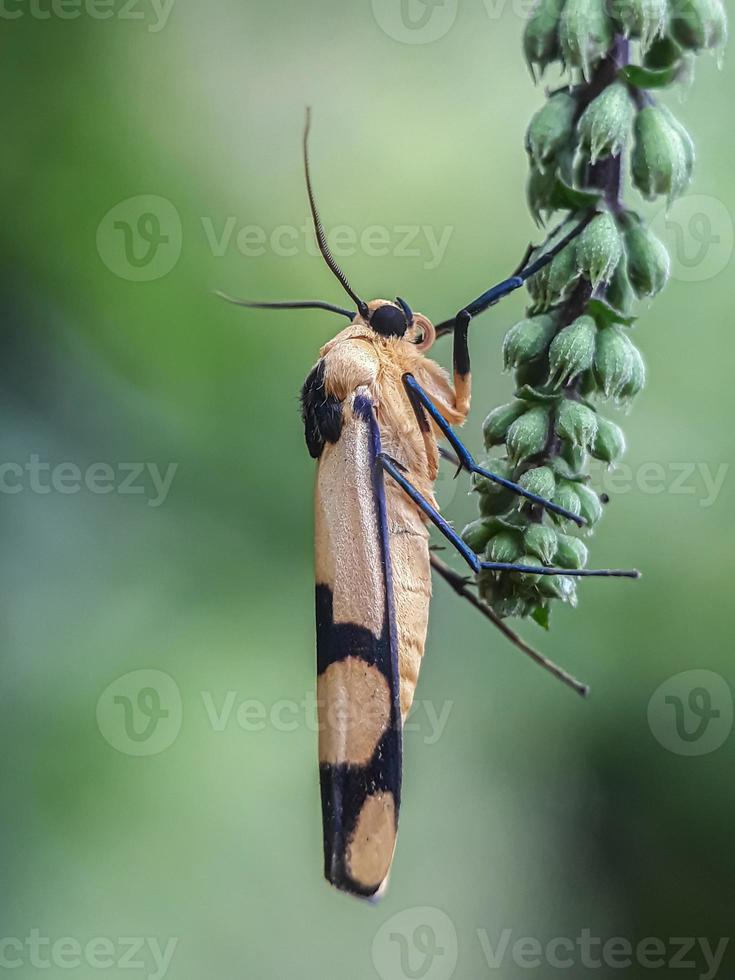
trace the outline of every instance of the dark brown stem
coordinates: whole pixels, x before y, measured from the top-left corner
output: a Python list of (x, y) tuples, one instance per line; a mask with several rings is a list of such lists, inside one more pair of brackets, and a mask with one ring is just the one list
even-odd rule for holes
[[(622, 198), (622, 153), (600, 161), (589, 166), (587, 175), (589, 186), (603, 190), (606, 203), (611, 212), (617, 217), (624, 209)], [(620, 69), (630, 62), (630, 46), (627, 38), (618, 34), (608, 57), (602, 62), (590, 87), (594, 90), (596, 81), (601, 86), (592, 96), (593, 98), (616, 80)]]
[(495, 613), (493, 609), (472, 592), (469, 586), (469, 580), (457, 573), (432, 552), (430, 559), (432, 567), (450, 586), (456, 593), (466, 599), (489, 620), (519, 649), (550, 673), (583, 697), (588, 697), (590, 690), (589, 686), (581, 682), (528, 644)]

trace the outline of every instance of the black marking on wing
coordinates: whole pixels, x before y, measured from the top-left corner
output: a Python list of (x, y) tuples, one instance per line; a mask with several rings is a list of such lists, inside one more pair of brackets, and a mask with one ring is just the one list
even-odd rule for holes
[(402, 768), (401, 733), (393, 724), (380, 741), (371, 762), (367, 766), (335, 765), (320, 764), (320, 784), (322, 808), (324, 848), (324, 874), (328, 881), (341, 890), (367, 898), (372, 897), (380, 887), (381, 882), (372, 887), (366, 887), (351, 877), (346, 866), (347, 848), (366, 798), (380, 791), (392, 793), (395, 805), (396, 827), (398, 822)]
[(354, 415), (369, 425), (371, 439), (370, 456), (377, 521), (380, 536), (385, 588), (385, 603), (382, 633), (377, 637), (368, 629), (356, 623), (333, 623), (332, 591), (325, 585), (316, 585), (317, 669), (320, 675), (332, 664), (348, 657), (358, 657), (381, 671), (388, 683), (391, 699), (390, 723), (380, 740), (368, 765), (320, 764), (320, 780), (322, 807), (325, 868), (325, 878), (339, 889), (367, 898), (374, 896), (380, 884), (368, 889), (351, 877), (346, 866), (347, 847), (366, 798), (380, 791), (392, 793), (394, 799), (396, 826), (400, 808), (402, 773), (402, 724), (400, 708), (400, 682), (387, 511), (382, 470), (376, 461), (381, 450), (380, 432), (370, 399), (357, 395), (353, 404)]
[(333, 599), (331, 590), (328, 586), (318, 584), (315, 591), (316, 600), (317, 654), (317, 673), (321, 674), (332, 664), (351, 656), (359, 657), (371, 666), (375, 666), (382, 671), (390, 682), (390, 670), (386, 669), (391, 659), (390, 638), (385, 627), (380, 637), (376, 637), (370, 630), (357, 624), (349, 623), (334, 624), (333, 619)]
[(326, 442), (336, 442), (340, 436), (343, 422), (342, 403), (336, 396), (327, 394), (324, 385), (324, 361), (320, 360), (307, 377), (301, 392), (302, 417), (304, 422), (306, 444), (312, 458), (319, 458)]

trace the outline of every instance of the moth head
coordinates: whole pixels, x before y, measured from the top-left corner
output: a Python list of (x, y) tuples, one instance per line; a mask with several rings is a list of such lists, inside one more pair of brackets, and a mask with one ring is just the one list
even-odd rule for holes
[(404, 299), (397, 297), (395, 302), (376, 300), (366, 304), (366, 309), (358, 314), (358, 320), (362, 320), (369, 328), (381, 337), (402, 339), (422, 352), (429, 349), (436, 338), (435, 329), (429, 320), (421, 314), (414, 314)]
[(317, 244), (327, 265), (357, 309), (357, 314), (350, 309), (322, 301), (253, 302), (246, 300), (237, 300), (220, 293), (227, 300), (241, 306), (263, 309), (322, 309), (341, 315), (352, 321), (352, 326), (367, 327), (380, 337), (402, 339), (421, 352), (429, 349), (436, 338), (436, 330), (428, 319), (419, 314), (414, 314), (406, 302), (398, 296), (395, 303), (384, 300), (377, 300), (367, 303), (356, 293), (331, 253), (317, 207), (311, 179), (308, 148), (310, 125), (310, 110), (307, 109), (306, 122), (303, 138), (303, 151), (306, 186)]

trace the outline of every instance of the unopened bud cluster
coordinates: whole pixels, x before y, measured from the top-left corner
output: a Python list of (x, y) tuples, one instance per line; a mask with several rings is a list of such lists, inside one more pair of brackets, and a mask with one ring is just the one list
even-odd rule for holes
[[(526, 27), (523, 47), (532, 72), (541, 75), (550, 63), (559, 62), (571, 75), (569, 86), (551, 93), (529, 125), (525, 142), (530, 164), (528, 197), (531, 213), (539, 224), (558, 212), (563, 219), (533, 260), (562, 240), (586, 215), (591, 217), (583, 231), (527, 283), (531, 300), (526, 318), (509, 329), (503, 345), (504, 368), (515, 373), (515, 399), (491, 411), (484, 423), (484, 441), (488, 454), (482, 465), (582, 518), (589, 534), (602, 515), (602, 501), (589, 484), (590, 458), (614, 467), (625, 451), (624, 431), (607, 414), (609, 408), (627, 408), (646, 383), (645, 363), (632, 338), (634, 301), (655, 296), (668, 282), (670, 266), (667, 250), (638, 214), (624, 207), (621, 176), (626, 173), (643, 199), (672, 201), (686, 190), (692, 177), (695, 154), (690, 135), (667, 107), (658, 103), (654, 92), (690, 75), (692, 54), (705, 49), (722, 50), (728, 28), (722, 0), (538, 0)], [(463, 529), (466, 543), (489, 561), (578, 569), (587, 565), (588, 551), (571, 520), (544, 509), (483, 478), (474, 479), (481, 517)], [(576, 581), (572, 576), (485, 572), (478, 579), (481, 596), (501, 615), (532, 616), (546, 626), (552, 598), (576, 604)]]

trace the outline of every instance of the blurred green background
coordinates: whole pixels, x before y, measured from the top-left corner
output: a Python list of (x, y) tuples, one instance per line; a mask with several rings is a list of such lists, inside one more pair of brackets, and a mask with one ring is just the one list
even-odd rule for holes
[[(649, 363), (650, 383), (626, 420), (628, 472), (591, 544), (593, 564), (641, 567), (642, 582), (589, 582), (578, 609), (557, 609), (549, 636), (530, 623), (521, 631), (593, 686), (585, 703), (524, 659), (477, 614), (437, 583), (418, 707), (407, 739), (401, 833), (389, 894), (376, 908), (350, 900), (324, 885), (313, 723), (312, 479), (296, 402), (302, 379), (340, 320), (321, 313), (258, 314), (225, 305), (213, 289), (256, 298), (345, 298), (305, 241), (306, 205), (299, 146), (305, 103), (314, 106), (313, 167), (325, 225), (351, 228), (337, 252), (357, 289), (367, 297), (400, 295), (438, 321), (513, 269), (534, 231), (525, 206), (524, 129), (540, 99), (520, 55), (523, 4), (468, 2), (435, 12), (443, 37), (397, 30), (399, 2), (174, 3), (167, 10), (142, 0), (132, 7), (60, 7), (5, 5), (1, 64), (6, 140), (0, 162), (5, 201), (0, 231), (3, 374), (0, 434), (2, 470), (2, 910), (3, 966), (21, 976), (45, 975), (204, 978), (516, 977), (529, 974), (510, 952), (517, 938), (659, 937), (672, 957), (671, 937), (728, 937), (734, 926), (732, 624), (735, 476), (725, 470), (733, 459), (732, 217), (735, 203), (732, 70), (704, 57), (686, 101), (669, 100), (694, 135), (701, 160), (690, 195), (655, 225), (673, 251), (675, 279), (641, 318), (635, 336)], [(466, 440), (479, 453), (482, 417), (511, 391), (499, 359), (503, 331), (522, 314), (524, 298), (516, 295), (473, 327), (475, 394)], [(677, 735), (672, 690), (686, 710), (691, 689), (703, 687), (719, 717), (686, 716), (687, 729), (708, 728), (700, 742)], [(443, 475), (438, 495), (459, 527), (476, 515), (465, 479)], [(513, 932), (503, 963), (491, 969), (482, 950)], [(150, 944), (177, 939), (171, 960), (157, 970)], [(176, 465), (169, 493), (156, 493), (150, 475)], [(124, 937), (138, 937), (143, 949), (124, 963)], [(719, 493), (707, 493), (703, 474), (725, 474)], [(695, 948), (691, 975), (706, 975), (705, 960)], [(32, 930), (51, 942), (32, 954)], [(651, 971), (634, 962), (623, 974), (646, 977)]]

